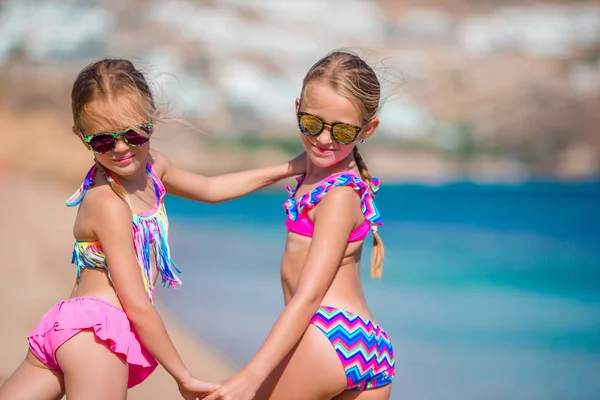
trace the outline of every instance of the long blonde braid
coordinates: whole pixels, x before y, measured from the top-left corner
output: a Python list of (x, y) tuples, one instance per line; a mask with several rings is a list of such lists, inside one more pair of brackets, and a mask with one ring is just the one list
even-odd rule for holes
[[(373, 236), (373, 244), (371, 258), (371, 278), (376, 279), (382, 279), (383, 262), (385, 255), (385, 251), (383, 242), (377, 231), (377, 225), (372, 223), (371, 228)], [(373, 197), (373, 192), (371, 188), (371, 176), (368, 170), (367, 166), (359, 152), (357, 147), (355, 146), (353, 150), (353, 154), (362, 179), (366, 182)]]

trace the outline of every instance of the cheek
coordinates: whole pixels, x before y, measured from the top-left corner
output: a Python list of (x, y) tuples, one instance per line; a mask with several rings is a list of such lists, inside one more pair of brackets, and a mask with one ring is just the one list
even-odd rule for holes
[(311, 146), (311, 141), (310, 143), (309, 137), (301, 133), (300, 132), (300, 136), (301, 142), (305, 150), (307, 151), (309, 150)]
[(340, 161), (347, 158), (352, 152), (354, 148), (354, 144), (350, 144), (348, 145), (339, 145), (338, 149), (335, 153), (335, 155), (336, 161)]
[(129, 145), (127, 150), (123, 150), (124, 153), (125, 151), (130, 154), (133, 154), (136, 160), (140, 161), (144, 160), (148, 157), (150, 149), (150, 141), (149, 141), (144, 144), (139, 146), (137, 146)]
[(99, 163), (108, 168), (111, 165), (112, 159), (111, 153), (106, 153), (108, 154), (95, 154), (95, 158)]
[(137, 152), (140, 155), (144, 157), (148, 155), (150, 148), (150, 141), (148, 141), (148, 142), (141, 146), (131, 146), (133, 151)]

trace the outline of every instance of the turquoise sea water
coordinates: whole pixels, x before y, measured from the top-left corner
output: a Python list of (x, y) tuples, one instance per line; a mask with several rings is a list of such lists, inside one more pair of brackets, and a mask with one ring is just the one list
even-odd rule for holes
[[(377, 200), (385, 222), (380, 231), (386, 246), (384, 281), (373, 281), (368, 278), (370, 246), (364, 246), (363, 282), (370, 307), (393, 341), (397, 359), (397, 373), (391, 399), (600, 399), (600, 183), (569, 185), (539, 183), (512, 187), (460, 184), (438, 187), (411, 186), (383, 186)], [(164, 302), (183, 320), (237, 364), (242, 366), (257, 350), (283, 307), (279, 277), (279, 263), (285, 238), (284, 211), (281, 206), (286, 196), (283, 190), (268, 190), (220, 205), (205, 205), (174, 198), (166, 200), (171, 220), (171, 238), (175, 260), (183, 271), (181, 290), (160, 290)]]

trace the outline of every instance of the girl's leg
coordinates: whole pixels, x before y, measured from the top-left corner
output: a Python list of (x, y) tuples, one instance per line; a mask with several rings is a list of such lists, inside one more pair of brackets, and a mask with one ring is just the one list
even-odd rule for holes
[(32, 399), (47, 400), (58, 400), (62, 398), (64, 393), (64, 383), (63, 376), (60, 372), (50, 369), (40, 361), (28, 350), (26, 358), (10, 377), (0, 388), (0, 400), (28, 400)]
[(128, 381), (128, 366), (126, 362), (107, 348), (105, 344), (100, 341), (92, 331), (83, 331), (64, 343), (56, 352), (56, 359), (63, 372), (66, 393), (69, 400), (102, 400), (106, 399), (117, 400), (125, 400), (127, 395)]
[(255, 396), (255, 400), (330, 400), (345, 389), (347, 384), (345, 372), (336, 352), (326, 336), (314, 325), (309, 325), (299, 344), (271, 375)]
[(392, 384), (388, 384), (388, 385), (375, 389), (364, 391), (347, 391), (337, 396), (332, 400), (387, 400), (389, 399), (392, 387)]

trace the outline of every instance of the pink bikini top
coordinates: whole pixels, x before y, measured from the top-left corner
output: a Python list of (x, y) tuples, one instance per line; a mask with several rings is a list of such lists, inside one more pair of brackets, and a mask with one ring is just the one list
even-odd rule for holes
[(309, 192), (305, 194), (299, 199), (295, 199), (295, 194), (302, 183), (304, 179), (304, 175), (298, 177), (296, 188), (292, 190), (289, 186), (285, 186), (290, 196), (283, 206), (287, 213), (287, 218), (285, 224), (289, 231), (303, 236), (312, 237), (314, 225), (309, 217), (308, 212), (318, 204), (328, 191), (335, 187), (342, 186), (349, 186), (353, 188), (361, 198), (361, 208), (366, 220), (358, 227), (351, 232), (347, 242), (352, 242), (363, 240), (368, 234), (370, 229), (376, 230), (377, 226), (382, 225), (382, 219), (376, 206), (374, 200), (374, 196), (379, 187), (379, 181), (376, 177), (371, 179), (371, 192), (367, 185), (356, 173), (347, 171), (332, 175), (322, 181), (313, 189)]

